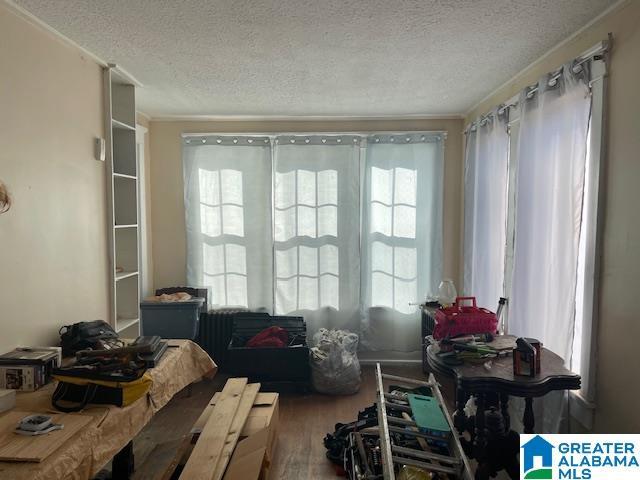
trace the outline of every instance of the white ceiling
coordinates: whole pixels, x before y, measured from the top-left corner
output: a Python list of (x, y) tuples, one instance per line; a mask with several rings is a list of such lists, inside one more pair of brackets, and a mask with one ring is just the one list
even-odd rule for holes
[(615, 0), (182, 0), (16, 0), (17, 4), (105, 61), (118, 63), (145, 85), (138, 93), (138, 108), (154, 117), (177, 115), (336, 116), (461, 114), (509, 78), (606, 9)]

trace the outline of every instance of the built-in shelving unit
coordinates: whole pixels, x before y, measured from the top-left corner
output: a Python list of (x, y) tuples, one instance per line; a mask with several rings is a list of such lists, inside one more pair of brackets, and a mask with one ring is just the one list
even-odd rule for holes
[(108, 204), (109, 208), (109, 232), (111, 249), (112, 301), (111, 324), (117, 332), (124, 332), (137, 336), (139, 330), (140, 270), (139, 262), (140, 258), (139, 251), (138, 165), (136, 139), (135, 85), (112, 64), (104, 69), (105, 110), (107, 130), (106, 147)]

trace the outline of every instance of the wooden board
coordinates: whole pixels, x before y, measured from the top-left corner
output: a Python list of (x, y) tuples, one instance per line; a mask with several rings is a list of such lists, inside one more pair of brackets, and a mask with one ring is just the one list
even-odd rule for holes
[(247, 382), (247, 378), (233, 378), (228, 380), (217, 402), (183, 471), (180, 478), (187, 480), (211, 480), (214, 474), (237, 411), (240, 405)]
[(247, 385), (243, 393), (241, 401), (233, 420), (220, 458), (214, 473), (213, 480), (218, 480), (222, 479), (230, 459), (234, 451), (242, 430), (245, 424), (251, 410), (260, 388), (260, 383)]
[(0, 461), (23, 462), (41, 462), (64, 444), (90, 422), (95, 417), (73, 414), (57, 414), (51, 415), (54, 423), (63, 424), (64, 429), (53, 431), (48, 434), (40, 436), (25, 436), (14, 433), (15, 428), (23, 418), (35, 412), (29, 412), (11, 411), (0, 417)]

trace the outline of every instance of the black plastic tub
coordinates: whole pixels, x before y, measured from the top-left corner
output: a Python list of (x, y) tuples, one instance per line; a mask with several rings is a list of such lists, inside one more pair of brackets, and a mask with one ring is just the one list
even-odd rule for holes
[[(271, 316), (266, 313), (248, 313), (236, 313), (233, 324), (232, 336), (227, 352), (226, 371), (236, 376), (248, 377), (252, 380), (263, 382), (279, 382), (286, 381), (308, 383), (310, 378), (309, 351), (306, 340), (306, 324), (303, 317), (277, 316)], [(289, 334), (289, 346), (282, 348), (265, 347), (261, 348), (252, 348), (244, 346), (248, 340), (262, 331), (273, 326), (278, 326), (286, 330)]]

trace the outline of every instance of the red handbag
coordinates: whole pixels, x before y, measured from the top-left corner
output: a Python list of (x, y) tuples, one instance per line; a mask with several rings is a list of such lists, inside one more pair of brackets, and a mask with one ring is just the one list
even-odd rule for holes
[[(453, 306), (445, 308), (441, 308), (436, 311), (435, 316), (436, 325), (434, 329), (433, 336), (436, 340), (440, 340), (444, 338), (465, 335), (487, 333), (496, 334), (498, 325), (498, 319), (496, 314), (485, 308), (480, 308), (476, 306), (476, 297), (457, 297)], [(472, 301), (472, 306), (463, 306), (463, 301)]]

